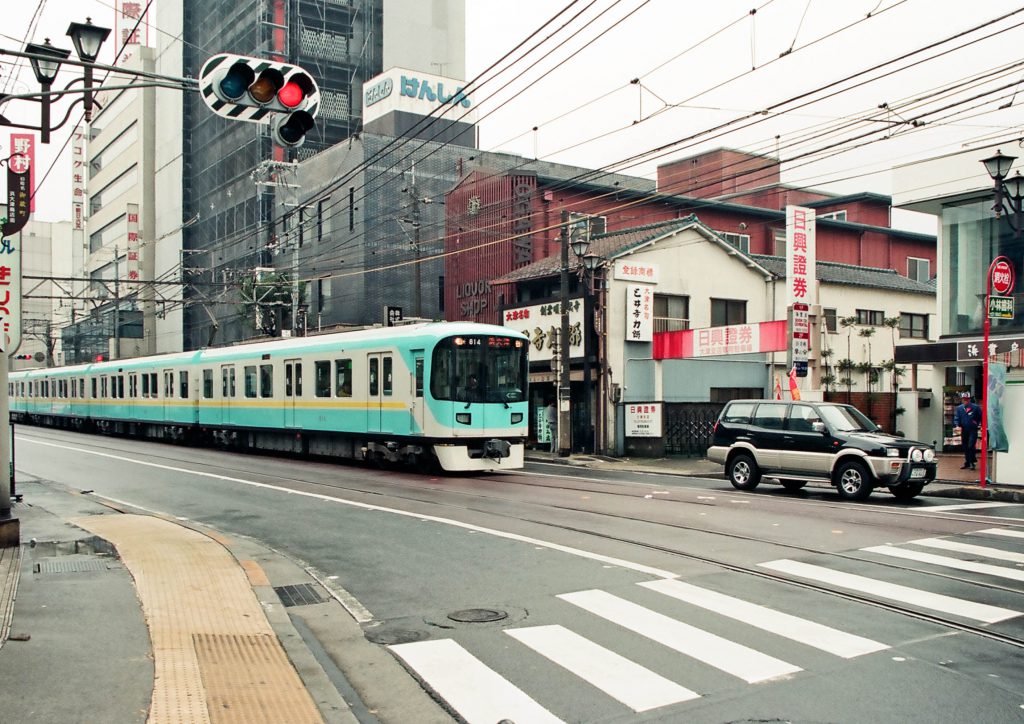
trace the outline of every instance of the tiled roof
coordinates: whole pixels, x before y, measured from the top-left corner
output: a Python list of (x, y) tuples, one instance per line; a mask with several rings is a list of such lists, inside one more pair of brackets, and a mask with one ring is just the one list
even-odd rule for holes
[[(873, 288), (904, 292), (934, 295), (937, 291), (933, 284), (914, 280), (899, 274), (893, 270), (844, 264), (832, 262), (819, 261), (815, 264), (818, 281), (835, 284)], [(786, 257), (759, 255), (751, 255), (751, 258), (780, 278), (785, 278)]]
[[(621, 255), (632, 249), (643, 245), (661, 237), (668, 236), (690, 227), (701, 226), (692, 216), (681, 219), (675, 219), (593, 236), (589, 253), (595, 254), (605, 259), (611, 259)], [(561, 255), (555, 254), (515, 270), (491, 282), (494, 283), (508, 283), (557, 275), (561, 270)]]

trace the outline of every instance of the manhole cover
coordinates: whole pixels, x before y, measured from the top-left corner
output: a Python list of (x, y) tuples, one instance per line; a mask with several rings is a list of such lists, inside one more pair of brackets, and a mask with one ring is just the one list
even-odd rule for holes
[(74, 559), (70, 560), (55, 560), (41, 561), (34, 564), (34, 573), (75, 573), (80, 572), (103, 571), (108, 570), (106, 562), (102, 560), (94, 559)]
[(386, 629), (382, 630), (370, 630), (364, 631), (365, 638), (372, 643), (383, 645), (393, 645), (416, 642), (426, 639), (427, 635), (425, 632), (400, 629)]
[(509, 616), (506, 612), (490, 609), (476, 608), (461, 610), (448, 614), (448, 618), (455, 621), (469, 623), (477, 623), (492, 622), (502, 620)]

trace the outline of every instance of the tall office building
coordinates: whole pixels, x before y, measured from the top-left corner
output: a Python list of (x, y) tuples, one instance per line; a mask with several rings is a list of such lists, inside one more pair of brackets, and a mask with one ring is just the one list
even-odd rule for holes
[[(164, 147), (158, 170), (158, 198), (167, 198), (172, 209), (158, 225), (157, 238), (180, 241), (180, 259), (163, 258), (165, 266), (181, 265), (183, 348), (188, 349), (240, 340), (255, 334), (239, 290), (256, 268), (268, 266), (274, 246), (275, 195), (281, 188), (269, 180), (282, 163), (304, 160), (358, 133), (362, 126), (362, 83), (394, 65), (429, 72), (443, 66), (446, 75), (464, 77), (465, 0), (187, 0), (180, 7), (159, 11), (161, 69), (172, 69), (180, 57), (181, 74), (197, 77), (206, 58), (221, 52), (283, 60), (307, 69), (319, 85), (322, 101), (315, 127), (299, 150), (285, 150), (273, 145), (267, 126), (225, 119), (211, 113), (197, 93), (183, 96), (178, 117), (174, 99), (166, 99), (163, 139), (181, 118), (181, 154)], [(174, 208), (174, 179), (179, 167), (181, 208)], [(180, 26), (180, 43), (174, 36)]]

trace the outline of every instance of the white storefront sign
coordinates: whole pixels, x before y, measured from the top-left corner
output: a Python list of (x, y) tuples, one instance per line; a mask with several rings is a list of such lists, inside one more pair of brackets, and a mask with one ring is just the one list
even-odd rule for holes
[(659, 268), (657, 264), (651, 263), (639, 263), (626, 260), (617, 260), (614, 264), (613, 274), (615, 280), (642, 282), (652, 284), (657, 284), (659, 279)]
[(638, 403), (625, 405), (625, 437), (662, 437), (662, 403)]
[(625, 340), (635, 342), (651, 342), (653, 338), (653, 286), (647, 285), (629, 285), (625, 287), (626, 292), (625, 317)]
[(786, 272), (787, 284), (787, 299), (793, 310), (793, 320), (791, 336), (791, 347), (792, 361), (800, 373), (806, 374), (806, 366), (809, 352), (810, 334), (809, 315), (810, 305), (814, 303), (816, 296), (815, 213), (813, 209), (795, 206), (786, 206), (787, 262)]

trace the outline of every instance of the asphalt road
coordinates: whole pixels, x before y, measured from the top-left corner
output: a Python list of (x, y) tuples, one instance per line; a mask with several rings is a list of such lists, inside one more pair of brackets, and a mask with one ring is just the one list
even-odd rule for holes
[(905, 505), (879, 495), (864, 503), (847, 503), (825, 488), (793, 495), (775, 488), (740, 494), (723, 480), (584, 471), (552, 465), (531, 465), (523, 472), (483, 476), (436, 477), (404, 471), (230, 453), (18, 427), (17, 472), (143, 508), (204, 523), (229, 535), (250, 537), (295, 559), (348, 592), (364, 620), (360, 645), (320, 642), (344, 671), (358, 671), (366, 647), (387, 652), (394, 665), (352, 680), (357, 695), (369, 702), (392, 701), (376, 715), (382, 721), (421, 720), (391, 694), (420, 682), (444, 707), (471, 722), (627, 722), (640, 721), (1019, 722), (1024, 716), (1024, 505), (987, 505), (926, 496)]

